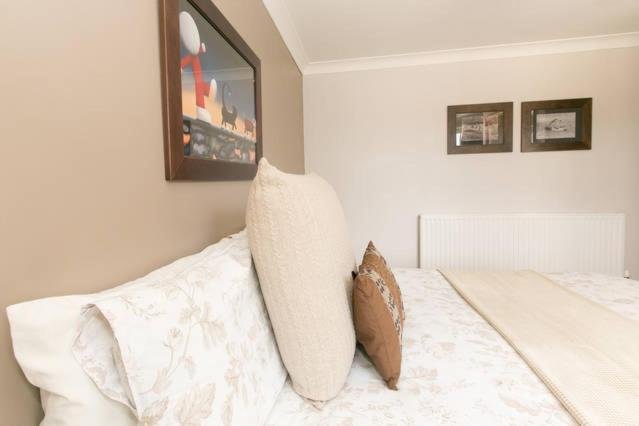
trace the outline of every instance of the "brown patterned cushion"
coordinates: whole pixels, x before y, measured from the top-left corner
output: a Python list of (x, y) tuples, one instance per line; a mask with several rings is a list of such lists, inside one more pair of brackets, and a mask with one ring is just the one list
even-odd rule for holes
[(385, 259), (377, 249), (371, 240), (370, 241), (365, 252), (363, 259), (362, 264), (370, 267), (379, 273), (390, 288), (390, 290), (399, 306), (402, 323), (405, 318), (405, 314), (401, 291), (389, 266)]
[[(353, 310), (354, 322), (357, 339), (363, 346), (377, 370), (386, 382), (388, 387), (396, 390), (401, 368), (401, 344), (403, 324), (401, 304), (401, 295), (398, 301), (393, 290), (382, 274), (384, 269), (379, 270), (379, 263), (363, 263), (359, 268), (359, 272), (355, 280), (353, 290)], [(392, 276), (390, 270), (385, 265), (386, 276)], [(372, 253), (368, 249), (364, 259)], [(397, 291), (400, 289), (395, 283)], [(379, 258), (383, 259), (380, 254)]]

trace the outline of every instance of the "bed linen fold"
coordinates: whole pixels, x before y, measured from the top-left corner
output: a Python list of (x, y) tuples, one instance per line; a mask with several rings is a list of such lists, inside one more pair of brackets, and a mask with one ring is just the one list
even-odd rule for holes
[(506, 272), (464, 272), (440, 271), (451, 285), (516, 351), (578, 422), (585, 425), (631, 425), (639, 423), (639, 324), (571, 291), (532, 271)]

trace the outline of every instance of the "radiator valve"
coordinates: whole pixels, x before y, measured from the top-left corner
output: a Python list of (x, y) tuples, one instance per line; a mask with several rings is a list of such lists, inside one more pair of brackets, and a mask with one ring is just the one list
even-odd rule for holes
[(629, 270), (625, 270), (624, 273), (624, 278), (629, 279), (630, 279), (630, 272)]

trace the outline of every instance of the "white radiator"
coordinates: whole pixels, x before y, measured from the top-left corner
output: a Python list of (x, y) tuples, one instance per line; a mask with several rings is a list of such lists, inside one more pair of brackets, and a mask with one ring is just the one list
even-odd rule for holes
[(624, 270), (625, 218), (624, 214), (541, 214), (431, 215), (420, 215), (419, 228), (419, 264), (421, 268), (430, 269), (442, 268), (466, 270), (508, 270), (531, 269), (543, 272), (593, 272), (622, 277)]

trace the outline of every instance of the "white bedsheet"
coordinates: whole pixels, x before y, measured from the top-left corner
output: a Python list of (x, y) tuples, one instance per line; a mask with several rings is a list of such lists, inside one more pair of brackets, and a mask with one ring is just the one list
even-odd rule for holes
[[(438, 272), (415, 269), (397, 269), (396, 276), (404, 295), (406, 314), (403, 339), (402, 374), (396, 391), (389, 390), (361, 350), (357, 351), (347, 383), (339, 395), (319, 410), (299, 397), (287, 381), (269, 417), (268, 425), (364, 425), (377, 424), (436, 425), (440, 424), (479, 425), (556, 425), (575, 424), (573, 419), (544, 385), (496, 331), (468, 306)], [(556, 282), (633, 320), (639, 321), (639, 282), (599, 275), (575, 274), (545, 274)]]

